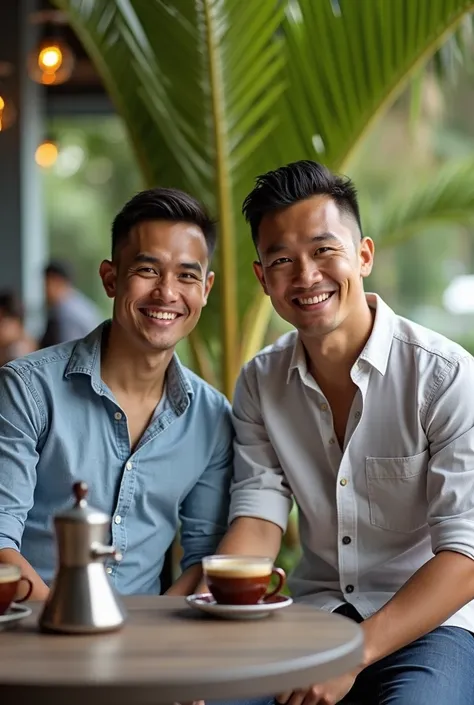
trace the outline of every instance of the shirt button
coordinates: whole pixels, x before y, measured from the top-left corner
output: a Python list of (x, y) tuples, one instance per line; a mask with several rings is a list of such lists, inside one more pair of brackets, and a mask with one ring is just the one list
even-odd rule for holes
[(114, 521), (116, 524), (120, 524), (122, 520), (122, 517), (120, 515), (116, 515), (114, 519)]
[(354, 586), (352, 585), (347, 585), (345, 589), (345, 592), (348, 593), (352, 593), (354, 590)]
[(110, 575), (111, 573), (112, 575), (112, 567), (108, 566), (107, 568), (106, 566), (106, 573)]
[(356, 420), (360, 419), (361, 415), (361, 413), (360, 412), (356, 412), (355, 414), (355, 418)]
[(116, 412), (114, 415), (114, 418), (118, 421), (120, 421), (122, 418), (122, 414), (120, 412)]
[(345, 486), (346, 486), (348, 481), (346, 480), (348, 479), (342, 478), (340, 481), (340, 485), (344, 487)]
[(344, 536), (342, 539), (342, 543), (346, 545), (347, 545), (351, 543), (351, 538), (348, 536)]
[(335, 439), (333, 438), (332, 437), (329, 441), (329, 445), (331, 445), (335, 444)]
[(326, 403), (322, 403), (324, 404), (321, 404), (320, 409), (323, 411), (327, 411), (328, 409), (328, 405)]
[(131, 470), (133, 467), (133, 466), (132, 462), (128, 461), (125, 466), (127, 470)]

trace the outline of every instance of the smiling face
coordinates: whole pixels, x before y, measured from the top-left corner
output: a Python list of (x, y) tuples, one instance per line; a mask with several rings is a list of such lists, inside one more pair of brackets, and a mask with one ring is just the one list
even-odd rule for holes
[(322, 337), (340, 327), (348, 317), (358, 316), (366, 305), (362, 279), (370, 274), (373, 261), (373, 242), (368, 238), (361, 239), (356, 221), (351, 215), (341, 212), (334, 200), (328, 196), (318, 195), (263, 217), (258, 231), (258, 250), (260, 261), (254, 264), (255, 272), (278, 314), (300, 331), (303, 337)]
[(206, 242), (202, 230), (195, 225), (183, 222), (147, 221), (134, 226), (127, 241), (119, 250), (113, 262), (103, 261), (100, 272), (107, 295), (114, 299), (114, 321), (138, 347), (150, 351), (163, 351), (171, 349), (195, 328), (214, 281), (214, 274), (208, 271), (208, 255)]

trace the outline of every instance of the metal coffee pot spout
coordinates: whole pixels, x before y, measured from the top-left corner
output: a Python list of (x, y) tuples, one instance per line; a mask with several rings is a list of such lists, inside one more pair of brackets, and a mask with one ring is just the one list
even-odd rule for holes
[(91, 633), (115, 630), (124, 624), (126, 617), (125, 609), (107, 574), (104, 562), (111, 559), (117, 562), (123, 558), (113, 546), (108, 545), (107, 541), (110, 530), (110, 517), (88, 505), (86, 498), (88, 489), (85, 482), (74, 483), (73, 490), (76, 500), (72, 508), (54, 517), (58, 554), (58, 565), (55, 577), (38, 623), (43, 630), (67, 633)]

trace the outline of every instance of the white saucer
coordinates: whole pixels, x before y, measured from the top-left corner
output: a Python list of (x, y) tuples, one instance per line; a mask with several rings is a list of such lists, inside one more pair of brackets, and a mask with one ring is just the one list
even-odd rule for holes
[(186, 602), (193, 608), (217, 617), (225, 619), (241, 620), (258, 619), (268, 616), (272, 612), (287, 607), (293, 603), (292, 598), (281, 594), (275, 595), (260, 603), (252, 605), (225, 605), (216, 603), (212, 595), (208, 593), (190, 595), (186, 597)]
[(22, 604), (12, 603), (6, 613), (0, 616), (0, 631), (5, 630), (11, 627), (16, 626), (16, 623), (29, 616), (32, 612), (31, 608), (28, 607)]

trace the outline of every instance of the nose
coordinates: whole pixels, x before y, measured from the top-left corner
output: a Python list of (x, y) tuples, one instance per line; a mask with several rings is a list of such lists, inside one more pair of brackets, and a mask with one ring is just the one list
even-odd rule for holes
[(321, 282), (323, 278), (322, 274), (316, 262), (311, 259), (299, 262), (294, 272), (293, 285), (300, 288), (308, 289), (316, 283)]
[(172, 274), (162, 274), (152, 292), (152, 298), (158, 302), (169, 304), (176, 302), (178, 298), (176, 287), (176, 282)]

